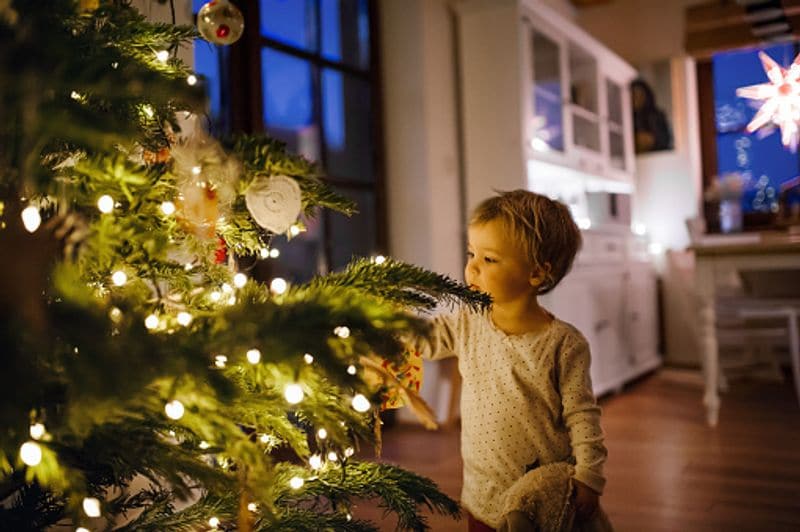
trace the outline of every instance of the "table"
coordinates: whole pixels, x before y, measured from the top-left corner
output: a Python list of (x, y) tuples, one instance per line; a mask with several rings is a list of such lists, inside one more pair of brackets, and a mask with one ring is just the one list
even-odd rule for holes
[(716, 291), (722, 280), (736, 274), (739, 270), (771, 270), (800, 268), (800, 234), (771, 231), (731, 235), (715, 235), (702, 238), (690, 247), (695, 253), (695, 287), (698, 298), (698, 344), (701, 349), (701, 360), (704, 377), (704, 390), (703, 403), (706, 409), (706, 418), (709, 426), (717, 425), (720, 406), (719, 387), (719, 356), (716, 332)]

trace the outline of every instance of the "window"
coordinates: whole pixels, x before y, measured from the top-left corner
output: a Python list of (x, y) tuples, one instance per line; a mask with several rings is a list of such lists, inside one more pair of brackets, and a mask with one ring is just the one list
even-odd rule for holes
[[(240, 41), (229, 48), (230, 77), (228, 81), (230, 100), (230, 126), (235, 131), (264, 132), (286, 143), (290, 150), (320, 164), (326, 179), (338, 192), (356, 201), (360, 213), (350, 218), (325, 211), (313, 220), (305, 220), (308, 229), (286, 246), (284, 237), (277, 237), (273, 243), (281, 252), (281, 259), (270, 264), (270, 273), (302, 282), (316, 274), (341, 268), (355, 255), (371, 255), (385, 244), (383, 189), (379, 152), (381, 135), (378, 124), (377, 71), (374, 51), (376, 2), (372, 0), (260, 0), (256, 2), (237, 2), (245, 17), (245, 33)], [(195, 11), (204, 2), (195, 1)], [(215, 104), (212, 90), (212, 115)]]

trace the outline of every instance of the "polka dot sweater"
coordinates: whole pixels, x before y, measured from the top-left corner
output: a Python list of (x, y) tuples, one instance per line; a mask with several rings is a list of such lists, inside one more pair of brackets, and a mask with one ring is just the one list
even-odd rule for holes
[(575, 465), (575, 478), (601, 494), (605, 483), (602, 468), (607, 454), (600, 425), (600, 410), (593, 395), (589, 371), (590, 357), (588, 343), (580, 332), (567, 323), (555, 318), (544, 330), (518, 335), (508, 335), (494, 326), (487, 315), (462, 310), (453, 314), (435, 317), (431, 337), (420, 346), (423, 356), (434, 360), (456, 355), (463, 380), (461, 398), (463, 478), (462, 505), (476, 518), (495, 528), (499, 525), (505, 492), (534, 464), (540, 465), (558, 461), (572, 461)]

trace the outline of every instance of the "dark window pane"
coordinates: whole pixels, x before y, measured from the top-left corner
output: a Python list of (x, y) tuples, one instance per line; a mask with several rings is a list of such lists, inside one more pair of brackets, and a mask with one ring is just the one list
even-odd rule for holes
[(317, 2), (313, 0), (261, 0), (260, 7), (260, 13), (261, 33), (266, 36), (290, 45), (310, 51), (317, 51), (316, 34), (316, 8)]
[(268, 259), (272, 277), (281, 277), (288, 281), (295, 283), (308, 282), (312, 277), (325, 272), (323, 217), (318, 215), (314, 218), (303, 217), (302, 220), (308, 230), (289, 240), (283, 235), (276, 236), (272, 242), (272, 247), (280, 251), (280, 257)]
[(319, 160), (319, 129), (314, 118), (313, 96), (314, 92), (314, 67), (307, 61), (266, 48), (262, 52), (263, 100), (264, 124), (268, 134), (287, 143), (289, 149), (311, 160)]
[(369, 16), (367, 0), (321, 0), (322, 54), (326, 59), (344, 63), (362, 69), (367, 69), (369, 64)]
[(221, 88), (221, 65), (222, 55), (226, 49), (214, 45), (203, 39), (195, 39), (194, 48), (194, 71), (201, 75), (209, 101), (209, 113), (212, 119), (216, 121), (222, 117), (223, 107)]
[(377, 232), (375, 224), (377, 219), (374, 192), (348, 189), (337, 189), (338, 192), (354, 200), (357, 204), (359, 213), (349, 218), (337, 213), (327, 214), (330, 225), (331, 249), (331, 268), (336, 271), (348, 264), (353, 256), (370, 256), (376, 252), (376, 242)]
[(322, 73), (322, 119), (323, 123), (326, 170), (328, 174), (334, 177), (369, 182), (374, 180), (372, 153), (372, 138), (370, 124), (371, 111), (369, 86), (368, 82), (332, 69), (324, 69)]

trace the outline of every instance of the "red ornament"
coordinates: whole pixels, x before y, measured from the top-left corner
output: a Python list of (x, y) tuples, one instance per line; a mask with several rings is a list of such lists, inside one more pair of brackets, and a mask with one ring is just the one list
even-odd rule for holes
[(216, 30), (216, 34), (218, 38), (223, 39), (227, 37), (230, 33), (230, 29), (227, 25), (223, 24), (220, 24)]

